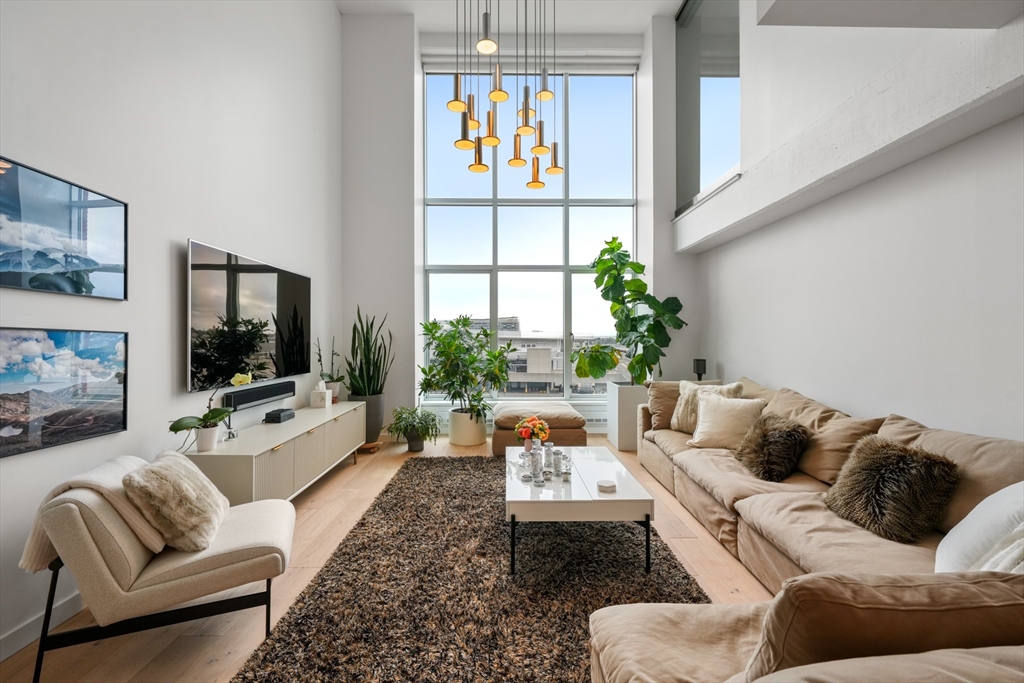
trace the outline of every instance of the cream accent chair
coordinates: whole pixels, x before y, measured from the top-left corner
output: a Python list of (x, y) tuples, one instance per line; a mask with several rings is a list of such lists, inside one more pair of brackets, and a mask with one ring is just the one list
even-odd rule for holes
[[(42, 525), (59, 556), (49, 567), (52, 573), (33, 681), (39, 681), (45, 651), (253, 607), (266, 606), (266, 635), (270, 634), (271, 581), (287, 569), (295, 522), (295, 510), (290, 502), (283, 500), (263, 500), (230, 508), (210, 548), (196, 552), (184, 552), (169, 547), (157, 554), (148, 549), (104, 496), (89, 488), (72, 488), (45, 504), (39, 512)], [(52, 634), (48, 633), (59, 569), (66, 565), (77, 580), (78, 587), (98, 626)], [(170, 607), (253, 582), (266, 580), (266, 591), (165, 611)]]

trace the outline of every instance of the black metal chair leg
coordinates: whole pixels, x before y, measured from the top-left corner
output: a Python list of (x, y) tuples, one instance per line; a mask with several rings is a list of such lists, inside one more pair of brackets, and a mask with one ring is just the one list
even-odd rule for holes
[(265, 633), (265, 637), (269, 637), (271, 630), (271, 589), (272, 579), (267, 579), (266, 598), (266, 614)]
[(33, 677), (33, 683), (39, 683), (40, 679), (44, 656), (46, 649), (45, 647), (48, 633), (57, 583), (60, 569), (63, 565), (61, 560), (58, 558), (49, 564), (49, 568), (52, 573), (43, 620), (41, 635), (39, 641)]

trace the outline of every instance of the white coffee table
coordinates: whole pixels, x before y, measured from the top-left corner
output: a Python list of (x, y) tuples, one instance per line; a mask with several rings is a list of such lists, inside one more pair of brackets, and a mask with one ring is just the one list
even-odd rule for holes
[[(515, 573), (516, 528), (520, 522), (563, 522), (626, 521), (635, 522), (646, 528), (646, 571), (650, 573), (650, 545), (651, 523), (654, 517), (654, 499), (606, 447), (562, 447), (561, 451), (570, 453), (572, 465), (571, 481), (565, 482), (555, 476), (542, 487), (520, 480), (520, 475), (529, 470), (519, 465), (522, 447), (506, 447), (506, 520), (511, 524), (511, 574)], [(612, 493), (599, 492), (597, 485), (598, 480), (610, 480), (616, 482), (616, 491)]]

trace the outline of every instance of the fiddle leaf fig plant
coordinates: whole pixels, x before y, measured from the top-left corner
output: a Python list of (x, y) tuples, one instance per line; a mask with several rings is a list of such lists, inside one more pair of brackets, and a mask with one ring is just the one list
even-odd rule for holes
[[(648, 284), (636, 276), (645, 274), (645, 266), (633, 260), (617, 237), (612, 237), (591, 265), (596, 271), (595, 284), (604, 300), (609, 302), (611, 314), (615, 320), (616, 342), (626, 348), (627, 368), (634, 384), (641, 384), (654, 374), (655, 367), (661, 376), (661, 359), (666, 355), (664, 351), (672, 342), (668, 329), (680, 329), (687, 324), (677, 315), (683, 307), (677, 296), (660, 299), (648, 291)], [(577, 376), (599, 379), (618, 366), (622, 356), (620, 350), (608, 345), (592, 344), (573, 351), (570, 358)]]

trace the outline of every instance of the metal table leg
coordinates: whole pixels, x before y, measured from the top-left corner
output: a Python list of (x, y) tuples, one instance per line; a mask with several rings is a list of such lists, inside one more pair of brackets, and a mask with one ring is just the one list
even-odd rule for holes
[(511, 529), (511, 574), (515, 576), (516, 546), (516, 534), (517, 522), (514, 514), (513, 514), (510, 521)]
[(644, 525), (646, 533), (646, 573), (649, 574), (651, 570), (651, 515), (647, 513)]

